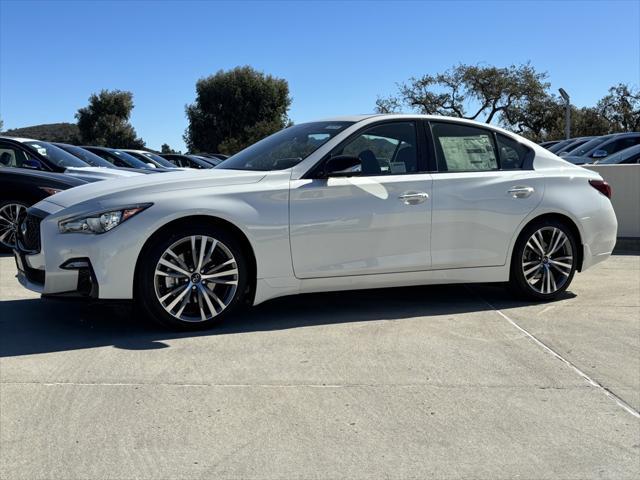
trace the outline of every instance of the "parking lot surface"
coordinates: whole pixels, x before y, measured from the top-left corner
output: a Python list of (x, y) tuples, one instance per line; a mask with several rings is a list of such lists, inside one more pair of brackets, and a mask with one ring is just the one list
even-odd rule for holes
[(500, 286), (441, 286), (309, 295), (271, 301), (211, 332), (185, 333), (164, 332), (134, 317), (127, 307), (86, 306), (74, 303), (43, 301), (17, 285), (12, 257), (0, 258), (0, 479), (105, 478), (185, 479), (190, 478), (489, 478), (636, 479), (640, 471), (640, 257), (619, 255), (578, 276), (560, 301), (540, 305), (516, 301)]

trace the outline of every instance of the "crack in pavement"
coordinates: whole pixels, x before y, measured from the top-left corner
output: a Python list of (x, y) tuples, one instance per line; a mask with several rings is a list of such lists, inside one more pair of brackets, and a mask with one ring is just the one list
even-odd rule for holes
[(640, 412), (620, 397), (607, 387), (598, 382), (592, 378), (573, 363), (554, 350), (528, 331), (519, 325), (512, 319), (476, 292), (467, 287), (468, 290), (479, 298), (499, 315), (526, 336), (530, 340), (547, 352), (562, 362), (576, 373), (592, 386), (596, 388), (609, 398), (616, 402), (617, 405), (636, 418), (640, 418)]

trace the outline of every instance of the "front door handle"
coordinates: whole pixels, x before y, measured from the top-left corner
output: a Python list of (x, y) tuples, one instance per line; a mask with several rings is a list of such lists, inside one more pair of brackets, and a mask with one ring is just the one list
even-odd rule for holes
[(509, 194), (514, 198), (527, 198), (532, 195), (535, 191), (533, 187), (527, 186), (514, 186), (508, 190), (508, 194)]
[(397, 198), (407, 205), (414, 205), (422, 203), (426, 201), (430, 196), (425, 192), (405, 192)]

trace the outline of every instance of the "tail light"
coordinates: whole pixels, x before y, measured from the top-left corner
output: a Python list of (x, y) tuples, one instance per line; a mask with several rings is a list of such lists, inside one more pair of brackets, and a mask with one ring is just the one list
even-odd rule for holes
[(608, 198), (611, 199), (612, 195), (612, 190), (611, 186), (605, 181), (603, 180), (589, 180), (590, 185)]

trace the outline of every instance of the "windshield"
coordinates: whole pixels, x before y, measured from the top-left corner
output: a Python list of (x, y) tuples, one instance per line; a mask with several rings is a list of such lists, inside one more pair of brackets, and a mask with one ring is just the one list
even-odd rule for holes
[(575, 141), (555, 152), (555, 153), (560, 155), (561, 156), (566, 154), (570, 151), (575, 149), (589, 141), (590, 139), (586, 138), (588, 139), (583, 139)]
[(95, 154), (84, 149), (73, 145), (55, 145), (60, 148), (70, 153), (85, 162), (89, 165), (94, 167), (115, 168), (112, 164)]
[(582, 145), (567, 152), (567, 156), (580, 156), (584, 155), (591, 150), (609, 139), (609, 137), (597, 137), (583, 144)]
[(175, 169), (176, 165), (173, 164), (167, 160), (160, 156), (154, 153), (150, 152), (143, 152), (125, 151), (130, 155), (140, 159), (141, 161), (153, 163), (161, 167)]
[(640, 145), (635, 145), (635, 146), (628, 148), (609, 156), (598, 161), (597, 164), (615, 164), (622, 163), (634, 156), (640, 154)]
[(142, 154), (143, 156), (147, 157), (157, 164), (158, 164), (163, 167), (168, 168), (176, 168), (176, 166), (167, 160), (160, 156), (154, 153), (150, 152), (146, 152)]
[(287, 169), (296, 165), (326, 142), (354, 123), (352, 122), (318, 122), (295, 125), (284, 129), (258, 142), (227, 159), (215, 168), (224, 169), (249, 170), (266, 171)]
[(90, 166), (88, 164), (69, 153), (56, 146), (46, 142), (32, 141), (25, 142), (25, 144), (32, 148), (38, 153), (59, 167), (66, 168), (74, 167), (79, 168), (85, 168)]
[(109, 153), (119, 158), (128, 165), (133, 168), (147, 169), (152, 168), (148, 164), (129, 154), (128, 153), (113, 149), (110, 149)]
[(568, 139), (570, 140), (563, 140), (548, 148), (548, 150), (554, 153), (555, 153), (562, 149), (576, 140), (572, 139)]
[(198, 165), (204, 168), (210, 168), (214, 166), (218, 165), (224, 161), (219, 159), (213, 158), (208, 158), (196, 155), (187, 155), (188, 158)]

